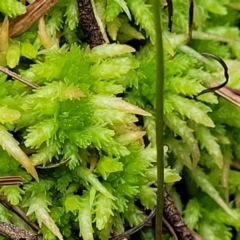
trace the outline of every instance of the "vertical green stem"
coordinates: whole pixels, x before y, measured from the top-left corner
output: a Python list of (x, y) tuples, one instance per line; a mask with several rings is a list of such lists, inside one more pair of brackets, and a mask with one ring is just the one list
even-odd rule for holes
[(164, 173), (164, 161), (163, 138), (163, 106), (164, 108), (163, 99), (164, 75), (164, 59), (163, 48), (162, 33), (161, 22), (160, 9), (160, 5), (158, 0), (153, 0), (153, 7), (155, 20), (156, 40), (156, 45), (155, 43), (156, 49), (156, 128), (157, 158), (157, 163), (158, 175), (157, 182), (158, 186), (157, 199), (156, 225), (155, 230), (155, 240), (162, 240), (162, 225), (163, 205), (163, 201), (164, 193), (163, 195)]

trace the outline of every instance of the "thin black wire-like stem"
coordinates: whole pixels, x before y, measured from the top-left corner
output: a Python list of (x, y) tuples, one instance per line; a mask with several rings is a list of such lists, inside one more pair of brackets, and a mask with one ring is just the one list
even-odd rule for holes
[(219, 57), (213, 54), (204, 52), (202, 53), (201, 54), (201, 55), (206, 57), (210, 57), (214, 59), (220, 63), (224, 70), (225, 81), (221, 84), (217, 86), (206, 89), (199, 93), (198, 96), (209, 92), (213, 92), (222, 88), (227, 85), (227, 84), (229, 80), (228, 68), (225, 62)]
[(156, 212), (156, 208), (154, 208), (150, 214), (143, 220), (143, 222), (136, 226), (128, 230), (121, 234), (120, 234), (117, 236), (111, 238), (108, 240), (123, 240), (124, 238), (129, 236), (137, 232), (145, 226), (147, 222), (148, 222), (155, 216)]
[(171, 33), (172, 30), (173, 18), (173, 5), (172, 0), (167, 0), (168, 14), (168, 29)]

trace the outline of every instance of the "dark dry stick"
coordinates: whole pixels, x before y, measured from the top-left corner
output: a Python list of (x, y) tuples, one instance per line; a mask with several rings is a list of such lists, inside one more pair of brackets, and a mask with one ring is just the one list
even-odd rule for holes
[[(109, 240), (124, 240), (126, 236), (127, 237), (137, 232), (143, 228), (143, 227), (148, 226), (148, 222), (154, 217), (156, 213), (156, 209), (155, 209), (147, 216), (146, 216), (142, 223), (141, 223), (138, 225), (119, 235), (111, 237)], [(173, 228), (172, 227), (165, 218), (163, 218), (163, 222), (166, 226), (167, 228), (174, 238), (174, 240), (178, 240), (178, 238)]]
[(173, 18), (173, 5), (172, 0), (167, 0), (168, 14), (168, 29), (171, 33), (172, 30)]
[(189, 12), (188, 27), (188, 36), (187, 45), (189, 45), (192, 39), (193, 22), (194, 16), (194, 0), (189, 0)]
[(166, 189), (165, 187), (164, 194), (164, 215), (166, 219), (170, 224), (174, 230), (177, 235), (183, 240), (202, 240), (202, 238), (194, 232), (188, 228), (183, 219), (180, 213), (175, 206), (174, 203)]
[(239, 90), (230, 88), (228, 87), (224, 87), (218, 90), (216, 90), (216, 93), (219, 95), (232, 103), (237, 106), (240, 107), (240, 92), (238, 93)]
[(36, 240), (38, 239), (37, 235), (20, 228), (12, 224), (8, 223), (7, 223), (0, 221), (0, 230), (1, 234), (2, 234), (7, 237), (13, 240)]
[(4, 186), (15, 185), (22, 185), (23, 183), (22, 178), (19, 176), (3, 176), (5, 177), (0, 177), (0, 186)]
[(163, 223), (164, 223), (168, 230), (172, 235), (174, 239), (174, 240), (178, 240), (178, 238), (174, 230), (167, 220), (163, 217)]
[(229, 90), (233, 93), (239, 96), (240, 96), (240, 90), (238, 89), (236, 89), (229, 87), (226, 86), (225, 88)]
[(89, 43), (91, 49), (92, 48), (101, 44), (105, 43), (105, 41), (99, 27), (96, 19), (94, 13), (92, 5), (91, 0), (77, 0), (79, 8), (79, 17), (80, 23), (82, 27), (83, 31), (88, 43)]
[(15, 79), (16, 79), (21, 82), (35, 89), (37, 89), (40, 87), (37, 84), (33, 83), (17, 74), (15, 72), (11, 71), (7, 68), (0, 66), (0, 71), (4, 73), (9, 76), (10, 76)]
[(28, 29), (38, 20), (54, 5), (57, 3), (57, 0), (35, 0), (32, 4), (27, 7), (27, 12), (24, 14), (15, 18), (11, 23), (10, 21), (9, 32), (10, 37), (15, 37), (26, 31)]
[[(40, 230), (38, 226), (34, 223), (30, 221), (30, 220), (22, 210), (17, 206), (12, 205), (7, 199), (1, 191), (0, 193), (0, 203), (5, 207), (16, 214), (17, 215), (30, 226), (33, 230), (38, 231)], [(0, 231), (1, 233), (1, 229)]]
[(137, 232), (145, 226), (147, 222), (148, 222), (155, 216), (156, 212), (156, 208), (154, 208), (150, 214), (143, 220), (143, 222), (136, 226), (132, 228), (117, 236), (112, 237), (108, 240), (122, 240), (126, 237), (131, 235)]
[[(112, 235), (113, 237), (117, 237), (118, 235), (118, 233), (117, 232), (113, 232)], [(127, 238), (123, 238), (120, 240), (127, 240)]]

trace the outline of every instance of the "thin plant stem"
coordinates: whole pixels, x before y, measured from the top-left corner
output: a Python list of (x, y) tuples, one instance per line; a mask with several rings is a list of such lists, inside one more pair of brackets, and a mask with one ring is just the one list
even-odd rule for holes
[[(33, 230), (38, 231), (40, 230), (38, 226), (28, 218), (28, 217), (23, 210), (22, 210), (17, 206), (12, 205), (7, 199), (5, 195), (1, 192), (0, 193), (0, 203), (9, 210), (16, 214), (18, 216), (32, 228)], [(1, 233), (1, 229), (0, 231)]]
[(148, 222), (155, 216), (156, 212), (156, 208), (154, 208), (148, 216), (138, 225), (130, 229), (119, 235), (113, 237), (108, 240), (123, 240), (123, 238), (127, 237), (137, 232), (144, 227), (147, 223)]
[(0, 72), (5, 73), (7, 75), (12, 77), (13, 78), (14, 78), (28, 86), (32, 87), (33, 89), (37, 89), (40, 87), (37, 84), (33, 83), (17, 74), (16, 73), (11, 71), (7, 68), (0, 66)]
[(174, 240), (178, 240), (178, 238), (174, 230), (167, 220), (163, 217), (163, 222), (167, 228), (169, 232), (170, 232), (174, 239)]
[(163, 105), (164, 98), (163, 94), (164, 80), (164, 60), (163, 47), (162, 32), (161, 19), (159, 1), (157, 0), (153, 0), (154, 7), (153, 5), (155, 21), (156, 41), (155, 45), (156, 47), (156, 132), (157, 154), (157, 170), (158, 168), (157, 183), (158, 188), (157, 195), (157, 208), (156, 215), (155, 238), (157, 240), (162, 240), (162, 227), (163, 209), (164, 187), (164, 160), (163, 137), (163, 111), (164, 103)]

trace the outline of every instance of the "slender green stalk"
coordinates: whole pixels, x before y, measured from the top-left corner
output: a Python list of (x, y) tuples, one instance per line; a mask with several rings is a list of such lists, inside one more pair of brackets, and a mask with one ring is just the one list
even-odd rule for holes
[(162, 32), (161, 25), (160, 6), (158, 0), (154, 0), (154, 7), (153, 5), (154, 11), (155, 20), (156, 40), (156, 67), (157, 65), (156, 72), (156, 129), (157, 135), (156, 133), (157, 153), (157, 163), (158, 175), (157, 182), (158, 186), (157, 199), (156, 225), (155, 230), (155, 240), (162, 240), (162, 226), (163, 204), (163, 195), (164, 173), (164, 161), (163, 138), (163, 97), (164, 75), (164, 62), (163, 51)]

